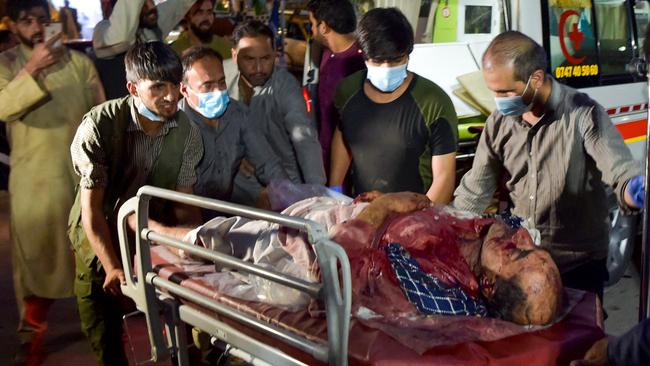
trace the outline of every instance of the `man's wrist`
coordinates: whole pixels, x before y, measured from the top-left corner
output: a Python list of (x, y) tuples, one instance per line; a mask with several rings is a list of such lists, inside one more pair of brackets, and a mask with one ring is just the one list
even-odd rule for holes
[(28, 62), (24, 65), (23, 70), (27, 73), (34, 78), (37, 76), (40, 71), (41, 70), (29, 62)]

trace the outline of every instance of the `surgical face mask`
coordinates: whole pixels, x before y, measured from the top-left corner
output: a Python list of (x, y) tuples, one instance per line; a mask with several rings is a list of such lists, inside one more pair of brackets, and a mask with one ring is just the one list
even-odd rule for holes
[(404, 64), (392, 67), (388, 67), (374, 66), (366, 64), (367, 66), (367, 79), (371, 82), (374, 87), (383, 92), (392, 92), (398, 88), (403, 83), (407, 76), (407, 64)]
[(156, 114), (147, 108), (142, 101), (138, 101), (137, 109), (139, 114), (154, 122), (160, 122), (164, 120), (164, 118)]
[(207, 118), (211, 119), (220, 117), (224, 114), (229, 103), (229, 98), (227, 90), (218, 90), (213, 92), (201, 93), (195, 92), (189, 87), (186, 89), (198, 97), (199, 104), (194, 108), (202, 115)]
[(536, 88), (532, 99), (530, 103), (526, 104), (523, 99), (523, 95), (525, 95), (527, 89), (530, 83), (532, 75), (528, 80), (528, 81), (522, 95), (519, 95), (507, 97), (495, 97), (495, 101), (497, 110), (501, 113), (506, 116), (520, 116), (529, 111), (532, 107), (537, 92)]

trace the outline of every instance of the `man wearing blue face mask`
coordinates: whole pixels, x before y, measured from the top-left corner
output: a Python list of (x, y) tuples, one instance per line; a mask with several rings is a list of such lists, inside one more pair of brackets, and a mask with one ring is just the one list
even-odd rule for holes
[(448, 203), (451, 199), (455, 182), (455, 157), (457, 141), (457, 117), (451, 100), (440, 87), (414, 73), (407, 71), (408, 57), (413, 48), (413, 31), (405, 16), (395, 8), (377, 8), (366, 13), (358, 25), (358, 42), (366, 58), (367, 71), (363, 70), (349, 76), (339, 84), (334, 102), (340, 117), (340, 123), (335, 131), (332, 146), (330, 186), (336, 187), (342, 184), (350, 167), (353, 194), (376, 190), (384, 192), (410, 191), (424, 193), (435, 203)]
[(180, 91), (185, 98), (179, 103), (181, 109), (186, 113), (190, 120), (201, 132), (204, 148), (204, 155), (197, 168), (198, 178), (193, 191), (199, 195), (230, 201), (235, 176), (239, 169), (242, 159), (246, 158), (254, 167), (257, 178), (265, 185), (274, 179), (288, 179), (279, 159), (263, 135), (247, 123), (247, 111), (238, 101), (229, 99), (223, 68), (221, 55), (209, 47), (192, 47), (185, 51), (182, 56), (183, 78)]
[(482, 214), (489, 204), (497, 187), (500, 176), (507, 174), (506, 186), (514, 215), (527, 218), (529, 224), (541, 232), (541, 246), (551, 253), (561, 272), (564, 285), (596, 293), (602, 298), (603, 284), (608, 278), (606, 263), (609, 239), (608, 202), (605, 190), (605, 183), (614, 188), (621, 211), (627, 213), (642, 207), (644, 197), (641, 165), (633, 159), (621, 136), (611, 122), (605, 110), (586, 95), (559, 83), (546, 74), (546, 51), (530, 38), (518, 32), (510, 31), (501, 34), (494, 39), (482, 57), (483, 73), (486, 84), (495, 94), (496, 110), (489, 116), (478, 146), (472, 168), (463, 178), (455, 193), (454, 206)]

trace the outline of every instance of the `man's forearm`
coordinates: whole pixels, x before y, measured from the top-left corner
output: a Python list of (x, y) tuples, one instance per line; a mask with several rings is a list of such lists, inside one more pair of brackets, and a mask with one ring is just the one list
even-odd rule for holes
[(114, 249), (110, 232), (107, 220), (101, 212), (95, 212), (82, 210), (82, 222), (85, 233), (93, 251), (100, 261), (106, 273), (115, 268), (122, 268), (120, 261)]
[[(23, 69), (10, 81), (4, 83), (0, 81), (4, 86), (0, 87), (0, 120), (7, 122), (11, 122), (22, 117), (24, 115), (40, 102), (46, 98), (48, 94), (30, 74), (27, 70)], [(2, 75), (7, 70), (0, 70)]]
[(435, 178), (426, 195), (433, 203), (445, 204), (449, 204), (452, 199), (454, 188), (454, 177), (447, 177), (443, 178), (441, 177), (439, 178)]
[(329, 186), (339, 186), (343, 184), (348, 170), (352, 160), (349, 152), (342, 138), (342, 133), (337, 129), (334, 134), (332, 143), (330, 175)]

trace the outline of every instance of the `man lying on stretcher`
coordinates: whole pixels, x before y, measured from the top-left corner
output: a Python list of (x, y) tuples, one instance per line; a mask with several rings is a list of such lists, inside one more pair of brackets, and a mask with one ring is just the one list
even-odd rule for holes
[[(282, 213), (317, 221), (326, 227), (332, 239), (345, 249), (350, 260), (353, 288), (353, 308), (367, 308), (374, 314), (390, 318), (438, 314), (449, 315), (493, 316), (519, 324), (543, 325), (555, 321), (562, 304), (562, 286), (559, 271), (547, 252), (535, 247), (527, 231), (522, 228), (512, 228), (502, 220), (476, 217), (439, 205), (432, 206), (425, 195), (404, 192), (387, 194), (374, 193), (362, 195), (361, 202), (346, 204), (327, 197), (319, 197), (298, 201)], [(317, 280), (317, 261), (303, 234), (265, 222), (236, 217), (218, 217), (197, 228), (169, 228), (150, 221), (150, 228), (157, 232), (179, 238), (311, 281)], [(249, 300), (257, 299), (285, 306), (294, 302), (308, 304), (299, 297), (290, 295), (293, 291), (276, 284), (274, 289), (261, 294), (252, 276), (239, 276), (227, 273), (242, 284), (233, 292), (232, 279), (215, 281), (221, 292)]]

